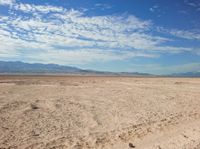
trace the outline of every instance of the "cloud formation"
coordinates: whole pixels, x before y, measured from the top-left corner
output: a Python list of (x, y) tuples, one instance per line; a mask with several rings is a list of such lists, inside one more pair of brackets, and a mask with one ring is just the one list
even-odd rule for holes
[(14, 0), (0, 0), (0, 5), (12, 5), (16, 2)]
[(160, 7), (157, 5), (155, 5), (149, 9), (149, 11), (154, 12)]
[(184, 0), (184, 2), (187, 6), (191, 7), (197, 11), (197, 13), (200, 9), (200, 2), (197, 0)]
[(172, 29), (168, 29), (160, 27), (159, 27), (156, 29), (160, 32), (166, 33), (174, 36), (180, 38), (192, 40), (200, 40), (200, 30), (189, 30), (191, 31), (186, 30)]
[[(170, 42), (168, 38), (156, 35), (152, 31), (154, 25), (152, 21), (148, 20), (142, 20), (132, 15), (125, 14), (121, 15), (89, 16), (83, 11), (71, 9), (66, 9), (62, 7), (47, 5), (40, 5), (17, 3), (13, 0), (0, 0), (0, 5), (5, 5), (9, 6), (9, 16), (1, 16), (0, 21), (0, 40), (2, 43), (0, 46), (0, 58), (15, 59), (19, 59), (22, 57), (30, 61), (35, 62), (66, 64), (88, 63), (96, 61), (106, 61), (123, 60), (138, 57), (146, 57), (150, 58), (157, 57), (163, 53), (171, 53), (190, 52), (194, 49), (182, 47), (168, 46), (162, 44)], [(179, 37), (180, 32), (169, 32)], [(194, 37), (199, 39), (197, 36)]]
[(96, 5), (95, 3), (95, 7), (100, 8), (103, 10), (107, 9), (111, 9), (113, 7), (110, 5), (101, 3), (97, 3)]

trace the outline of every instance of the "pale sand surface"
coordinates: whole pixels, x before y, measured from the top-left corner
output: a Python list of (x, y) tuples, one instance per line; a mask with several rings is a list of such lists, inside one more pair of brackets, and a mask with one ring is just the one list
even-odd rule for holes
[(0, 148), (38, 149), (42, 148), (49, 149), (59, 149), (63, 148), (70, 149), (99, 149), (103, 148), (108, 149), (128, 149), (132, 148), (141, 149), (200, 149), (200, 79), (196, 78), (151, 78), (117, 77), (80, 77), (36, 76), (0, 76)]

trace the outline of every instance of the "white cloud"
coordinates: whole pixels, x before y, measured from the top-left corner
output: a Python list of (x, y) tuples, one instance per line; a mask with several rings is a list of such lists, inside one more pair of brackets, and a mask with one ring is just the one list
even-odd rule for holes
[(157, 5), (155, 5), (149, 9), (149, 11), (154, 12), (160, 7)]
[(0, 0), (0, 5), (10, 5), (10, 6), (14, 4), (15, 2), (15, 0)]
[(160, 32), (167, 33), (180, 38), (192, 40), (200, 40), (200, 30), (185, 30), (171, 29), (167, 29), (159, 27), (158, 30)]
[(110, 5), (101, 3), (97, 3), (96, 5), (95, 3), (95, 7), (100, 8), (103, 10), (107, 9), (111, 9), (113, 7)]
[(60, 12), (60, 13), (65, 11), (65, 9), (61, 7), (57, 7), (49, 5), (35, 5), (27, 4), (19, 3), (21, 4), (16, 4), (14, 7), (14, 9), (19, 10), (26, 12), (33, 13), (39, 13), (37, 12), (42, 13), (56, 12)]
[(173, 35), (178, 37), (183, 38), (194, 40), (195, 39), (196, 40), (200, 40), (200, 32), (193, 31), (189, 31), (175, 30), (171, 30), (169, 33)]
[[(34, 62), (45, 62), (43, 63), (53, 62), (63, 64), (87, 63), (95, 61), (105, 61), (122, 60), (137, 57), (157, 57), (162, 53), (179, 53), (185, 51), (189, 52), (193, 50), (190, 48), (167, 46), (163, 46), (162, 44), (171, 41), (164, 37), (153, 35), (151, 31), (153, 24), (150, 20), (141, 20), (134, 16), (125, 14), (121, 15), (92, 16), (90, 17), (85, 15), (84, 11), (80, 11), (72, 9), (68, 10), (62, 7), (27, 4), (19, 3), (15, 3), (12, 8), (16, 15), (4, 16), (0, 18), (0, 39), (1, 43), (0, 48), (0, 58), (5, 57), (12, 59), (22, 57)], [(25, 13), (27, 15), (19, 15), (18, 11)]]
[(188, 6), (192, 8), (194, 10), (195, 8), (197, 13), (198, 12), (200, 11), (200, 2), (197, 0), (198, 1), (188, 0), (184, 0), (184, 3)]
[(0, 7), (2, 5), (7, 6), (11, 6), (15, 4), (15, 0), (0, 0)]

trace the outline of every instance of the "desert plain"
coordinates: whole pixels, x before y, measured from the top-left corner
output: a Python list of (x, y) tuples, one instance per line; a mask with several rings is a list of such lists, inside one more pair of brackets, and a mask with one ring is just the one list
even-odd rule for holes
[(91, 149), (129, 149), (133, 148), (140, 149), (200, 149), (200, 78), (172, 78), (140, 77), (119, 77), (87, 76), (26, 76), (20, 75), (16, 76), (0, 75), (0, 149)]

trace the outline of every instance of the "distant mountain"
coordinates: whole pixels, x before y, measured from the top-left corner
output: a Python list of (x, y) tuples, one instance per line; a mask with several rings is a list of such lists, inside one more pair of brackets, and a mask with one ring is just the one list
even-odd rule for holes
[(66, 66), (62, 66), (55, 64), (44, 64), (36, 63), (32, 64), (20, 62), (21, 61), (10, 62), (0, 61), (0, 73), (74, 73), (81, 72), (82, 70), (78, 68), (74, 67)]
[(8, 74), (17, 73), (36, 74), (83, 74), (102, 75), (109, 75), (128, 76), (144, 76), (149, 75), (147, 76), (151, 75), (146, 73), (130, 72), (120, 72), (118, 73), (114, 72), (100, 71), (90, 70), (86, 70), (74, 67), (68, 66), (63, 66), (55, 64), (49, 64), (33, 63), (33, 64), (21, 62), (19, 61), (0, 61), (0, 73)]
[(184, 77), (200, 77), (200, 72), (185, 72), (183, 73), (176, 73), (169, 75), (171, 76)]

